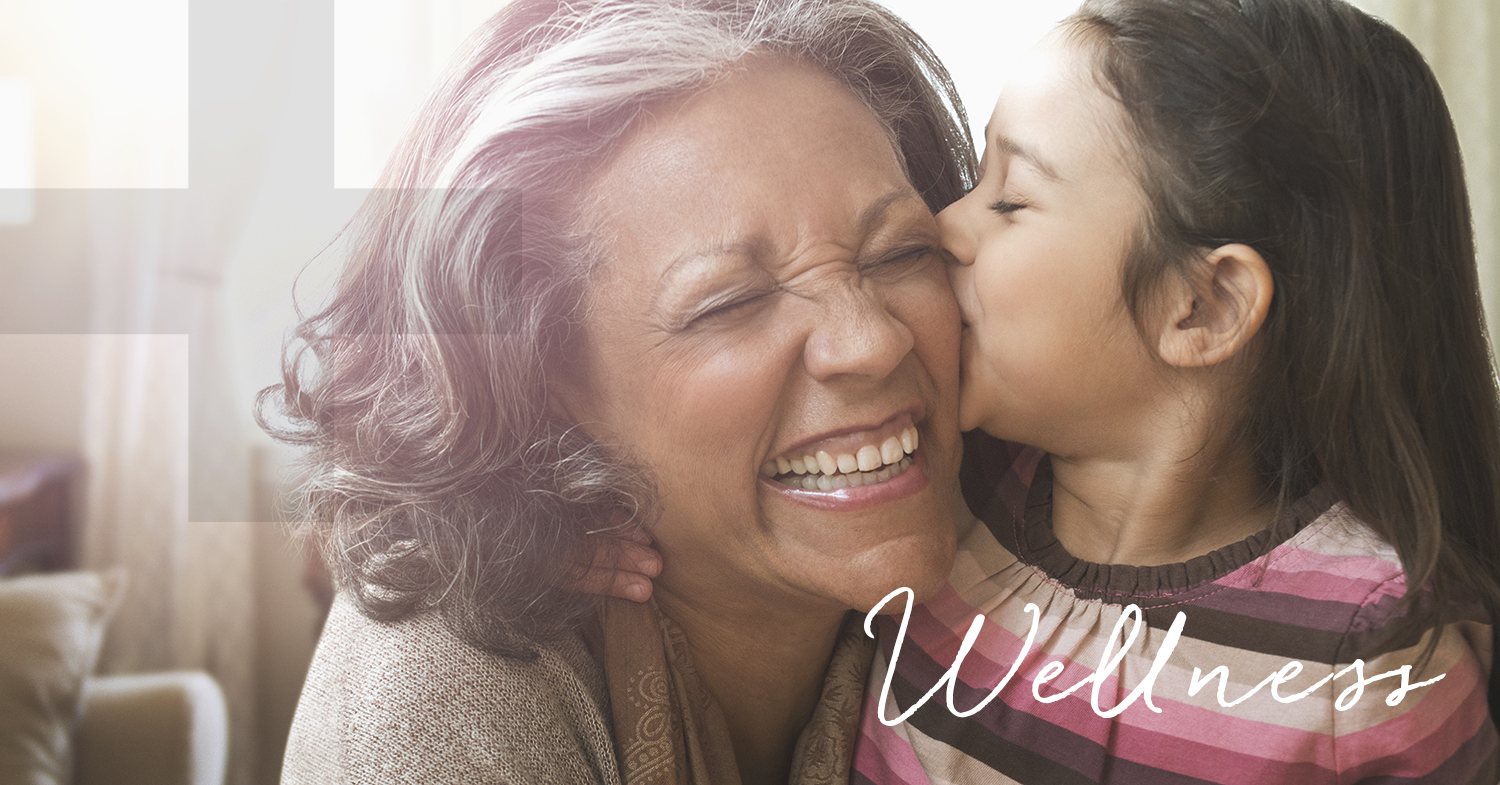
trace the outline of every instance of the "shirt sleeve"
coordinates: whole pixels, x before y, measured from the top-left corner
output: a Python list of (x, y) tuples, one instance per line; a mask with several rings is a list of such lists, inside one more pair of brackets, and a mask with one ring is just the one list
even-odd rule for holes
[[(1479, 783), (1493, 785), (1500, 780), (1497, 752), (1500, 742), (1487, 702), (1488, 673), (1491, 666), (1491, 619), (1476, 606), (1454, 605), (1451, 618), (1441, 627), (1407, 625), (1407, 606), (1401, 602), (1405, 576), (1396, 576), (1374, 591), (1354, 618), (1340, 648), (1338, 672), (1349, 674), (1334, 681), (1339, 690), (1333, 707), (1334, 749), (1340, 783)], [(1434, 636), (1438, 641), (1426, 661), (1423, 655)]]

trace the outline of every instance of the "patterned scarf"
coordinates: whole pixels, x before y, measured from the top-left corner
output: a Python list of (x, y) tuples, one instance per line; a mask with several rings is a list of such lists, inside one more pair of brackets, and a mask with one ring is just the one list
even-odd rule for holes
[[(603, 661), (610, 694), (617, 753), (623, 785), (741, 785), (733, 748), (721, 709), (705, 689), (693, 665), (683, 631), (659, 611), (654, 601), (644, 604), (612, 599), (602, 616)], [(845, 619), (825, 677), (818, 703), (795, 748), (789, 785), (845, 785), (849, 780), (854, 745), (857, 739), (864, 687), (876, 643), (863, 635), (859, 614), (851, 613)]]

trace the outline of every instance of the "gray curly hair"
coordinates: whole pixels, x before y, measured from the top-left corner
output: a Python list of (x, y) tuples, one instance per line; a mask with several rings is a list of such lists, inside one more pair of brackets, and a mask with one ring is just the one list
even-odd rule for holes
[(797, 59), (827, 71), (859, 96), (884, 126), (914, 187), (935, 212), (962, 195), (973, 181), (973, 149), (951, 80), (926, 44), (892, 12), (865, 0), (514, 0), (477, 32), (460, 64), (434, 92), (344, 237), (344, 271), (325, 308), (299, 322), (283, 363), (283, 383), (263, 390), (257, 403), (261, 425), (280, 439), (309, 447), (298, 518), (331, 567), (339, 585), (368, 616), (385, 621), (435, 606), (455, 634), (485, 649), (525, 657), (531, 645), (575, 624), (596, 600), (557, 589), (591, 557), (590, 534), (639, 524), (651, 515), (653, 494), (648, 475), (591, 440), (549, 407), (546, 377), (567, 364), (586, 282), (606, 249), (580, 229), (581, 192), (650, 105), (707, 89), (749, 54), (766, 53)]

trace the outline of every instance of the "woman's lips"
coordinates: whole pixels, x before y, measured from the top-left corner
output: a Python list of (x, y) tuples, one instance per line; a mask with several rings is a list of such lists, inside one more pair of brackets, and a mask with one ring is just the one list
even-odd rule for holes
[(887, 479), (865, 484), (827, 490), (810, 490), (764, 476), (759, 479), (763, 486), (792, 502), (826, 510), (853, 511), (870, 508), (913, 495), (926, 488), (929, 483), (924, 451), (917, 450), (895, 465), (907, 464), (905, 468), (891, 473)]
[(910, 464), (910, 457), (918, 448), (918, 432), (914, 426), (906, 426), (882, 439), (877, 433), (861, 445), (849, 445), (835, 455), (826, 450), (819, 449), (810, 454), (794, 458), (779, 457), (762, 465), (759, 474), (785, 484), (809, 490), (827, 491), (847, 487), (855, 487), (887, 481), (905, 470)]
[(804, 441), (783, 449), (782, 453), (765, 461), (759, 469), (762, 476), (772, 477), (793, 475), (851, 473), (857, 471), (877, 471), (883, 466), (894, 463), (915, 449), (918, 435), (915, 423), (919, 413), (909, 409), (894, 415), (877, 425), (845, 429), (832, 435)]
[(789, 475), (773, 477), (774, 480), (790, 487), (806, 490), (829, 491), (852, 487), (859, 487), (878, 484), (893, 479), (906, 471), (912, 463), (911, 456), (904, 456), (896, 462), (877, 469), (863, 472), (855, 471), (830, 475)]

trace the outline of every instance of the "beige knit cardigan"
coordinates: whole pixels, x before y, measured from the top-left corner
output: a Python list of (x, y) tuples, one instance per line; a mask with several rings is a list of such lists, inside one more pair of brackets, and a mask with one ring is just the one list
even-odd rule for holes
[(620, 780), (613, 748), (607, 692), (602, 670), (575, 634), (544, 648), (533, 662), (518, 661), (487, 653), (460, 641), (447, 630), (435, 612), (417, 614), (392, 625), (368, 620), (342, 594), (334, 603), (305, 684), (288, 743), (282, 775), (282, 784), (346, 783), (350, 785), (532, 783), (600, 783), (618, 785)]

